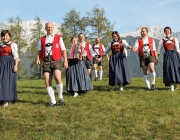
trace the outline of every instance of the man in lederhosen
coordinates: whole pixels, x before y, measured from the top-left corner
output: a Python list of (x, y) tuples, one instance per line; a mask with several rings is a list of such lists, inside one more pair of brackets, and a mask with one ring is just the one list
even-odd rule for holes
[(76, 44), (82, 48), (82, 54), (81, 54), (84, 61), (87, 69), (88, 71), (89, 76), (91, 77), (92, 75), (91, 71), (92, 67), (92, 61), (91, 63), (92, 57), (95, 58), (95, 54), (93, 49), (92, 48), (92, 47), (89, 42), (87, 42), (85, 41), (85, 37), (83, 33), (79, 33), (78, 38), (78, 44)]
[[(156, 75), (155, 70), (155, 66), (158, 62), (158, 56), (156, 51), (155, 42), (153, 38), (148, 37), (148, 28), (146, 27), (142, 27), (141, 32), (141, 34), (142, 38), (138, 38), (140, 39), (136, 40), (135, 45), (132, 49), (133, 53), (134, 52), (137, 50), (138, 50), (138, 54), (140, 62), (140, 68), (141, 66), (143, 71), (144, 77), (144, 79), (148, 90), (150, 89), (154, 90), (155, 88), (155, 81)], [(148, 74), (148, 68), (150, 71), (150, 76), (152, 80), (152, 86), (150, 87), (149, 75)]]
[(47, 30), (47, 35), (43, 36), (40, 40), (38, 46), (38, 51), (36, 61), (36, 63), (39, 67), (41, 60), (43, 63), (43, 71), (46, 88), (51, 100), (51, 102), (49, 105), (49, 107), (53, 107), (56, 105), (56, 101), (53, 88), (52, 85), (52, 76), (54, 76), (56, 83), (56, 88), (58, 92), (59, 101), (61, 106), (64, 106), (65, 104), (65, 100), (64, 102), (62, 91), (63, 93), (63, 84), (61, 78), (62, 61), (61, 63), (62, 56), (64, 59), (64, 67), (65, 69), (68, 68), (67, 57), (66, 49), (62, 38), (61, 36), (53, 33), (54, 27), (53, 23), (51, 22), (47, 22), (45, 26), (46, 32)]
[[(95, 40), (95, 44), (92, 45), (92, 47), (96, 55), (96, 58), (98, 58), (98, 60), (94, 58), (93, 59), (93, 63), (95, 75), (95, 82), (98, 78), (97, 67), (98, 64), (99, 68), (99, 79), (102, 80), (103, 68), (102, 56), (105, 50), (104, 45), (100, 43), (100, 38), (97, 37)], [(108, 55), (106, 55), (107, 57), (107, 61), (109, 57), (108, 56)]]

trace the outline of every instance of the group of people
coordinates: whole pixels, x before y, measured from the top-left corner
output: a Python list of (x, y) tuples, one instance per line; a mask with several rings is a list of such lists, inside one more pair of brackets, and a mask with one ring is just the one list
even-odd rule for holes
[[(126, 49), (132, 50), (133, 52), (138, 51), (139, 62), (143, 72), (147, 90), (153, 90), (156, 88), (155, 83), (156, 75), (155, 70), (155, 66), (158, 62), (158, 57), (164, 47), (165, 52), (163, 59), (163, 81), (166, 86), (170, 86), (171, 91), (175, 90), (180, 82), (180, 57), (179, 42), (175, 37), (171, 37), (171, 27), (165, 27), (164, 29), (165, 37), (160, 40), (158, 51), (156, 51), (155, 42), (153, 38), (148, 37), (148, 27), (142, 27), (141, 32), (141, 38), (136, 40), (134, 47), (131, 47), (126, 40), (122, 40), (118, 32), (116, 31), (112, 32), (112, 41), (109, 42), (107, 48), (105, 49), (104, 45), (100, 43), (100, 39), (98, 36), (93, 45), (85, 41), (85, 36), (83, 33), (79, 33), (78, 38), (75, 37), (71, 38), (71, 44), (67, 52), (61, 36), (53, 33), (54, 29), (54, 26), (52, 22), (46, 22), (45, 29), (48, 33), (40, 39), (38, 45), (38, 50), (35, 64), (39, 66), (42, 61), (43, 72), (46, 89), (50, 99), (49, 107), (54, 107), (57, 103), (52, 83), (52, 77), (54, 77), (56, 84), (56, 88), (58, 92), (59, 105), (64, 106), (66, 105), (63, 95), (63, 85), (61, 77), (62, 63), (66, 71), (66, 90), (71, 93), (76, 97), (80, 94), (93, 89), (93, 86), (91, 82), (92, 72), (92, 68), (94, 65), (95, 80), (99, 79), (102, 80), (102, 60), (105, 55), (109, 63), (109, 86), (115, 86), (114, 90), (123, 91), (123, 86), (130, 84), (129, 68), (126, 56)], [(17, 100), (16, 83), (16, 74), (18, 67), (19, 58), (16, 44), (10, 41), (11, 33), (7, 30), (3, 30), (1, 33), (2, 42), (0, 45), (0, 101), (3, 106), (8, 106), (9, 102), (14, 102)], [(97, 64), (99, 67), (99, 77), (97, 73)], [(112, 53), (109, 58), (108, 53), (110, 50)], [(152, 83), (150, 85), (149, 74), (151, 78)], [(93, 60), (93, 65), (91, 61), (91, 60)]]

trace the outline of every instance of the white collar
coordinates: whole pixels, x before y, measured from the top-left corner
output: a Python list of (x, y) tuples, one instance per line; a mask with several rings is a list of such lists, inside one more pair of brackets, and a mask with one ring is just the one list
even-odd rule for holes
[(54, 37), (55, 34), (53, 33), (49, 35), (46, 35), (46, 37)]
[(143, 40), (150, 38), (148, 37), (142, 37), (142, 39), (145, 39)]

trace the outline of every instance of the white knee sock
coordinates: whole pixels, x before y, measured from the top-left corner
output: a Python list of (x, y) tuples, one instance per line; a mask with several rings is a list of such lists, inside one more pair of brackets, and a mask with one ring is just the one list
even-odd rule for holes
[(172, 83), (170, 86), (171, 91), (174, 91), (174, 85)]
[(154, 72), (150, 73), (151, 74), (152, 84), (155, 84), (156, 74), (155, 70)]
[(46, 88), (48, 93), (50, 97), (51, 103), (56, 104), (56, 102), (53, 88), (54, 87), (50, 86)]
[(97, 70), (94, 70), (95, 74), (95, 77), (98, 77)]
[(103, 71), (99, 71), (99, 76), (101, 81), (102, 79), (102, 77)]
[(59, 99), (63, 98), (63, 93), (62, 95), (63, 89), (63, 84), (56, 84), (56, 88), (58, 92), (58, 95)]
[(144, 80), (146, 84), (147, 88), (151, 89), (150, 88), (149, 76), (148, 75), (144, 75)]

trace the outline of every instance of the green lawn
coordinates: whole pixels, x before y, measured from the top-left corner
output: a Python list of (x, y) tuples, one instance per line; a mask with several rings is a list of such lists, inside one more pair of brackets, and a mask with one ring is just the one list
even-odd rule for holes
[[(59, 106), (52, 108), (47, 108), (46, 105), (50, 100), (45, 88), (44, 81), (42, 80), (19, 80), (17, 85), (18, 91), (18, 102), (15, 104), (11, 104), (7, 107), (0, 107), (0, 140), (20, 140), (18, 139), (27, 140), (137, 140), (141, 139), (148, 140), (176, 140), (180, 139), (180, 89), (170, 93), (169, 87), (165, 87), (161, 79), (156, 79), (156, 85), (157, 87), (155, 91), (145, 91), (145, 84), (143, 78), (131, 78), (131, 84), (125, 87), (123, 92), (117, 91), (113, 91), (113, 87), (108, 87), (108, 79), (101, 81), (92, 81), (95, 89), (75, 98), (65, 91), (65, 79), (64, 81), (64, 98), (67, 104), (65, 107)], [(57, 97), (57, 91), (56, 93), (56, 99)]]

